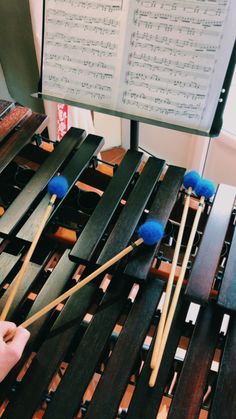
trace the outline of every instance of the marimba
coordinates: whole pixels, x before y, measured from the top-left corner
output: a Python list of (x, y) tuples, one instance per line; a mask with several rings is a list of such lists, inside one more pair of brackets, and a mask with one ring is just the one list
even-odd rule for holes
[[(20, 361), (0, 385), (0, 416), (4, 418), (63, 418), (110, 419), (114, 418), (137, 419), (149, 419), (168, 417), (175, 419), (212, 418), (236, 418), (236, 336), (235, 311), (236, 237), (234, 233), (235, 215), (234, 209), (235, 187), (219, 185), (214, 201), (206, 203), (190, 258), (185, 283), (167, 344), (155, 387), (148, 386), (153, 338), (160, 315), (160, 306), (166, 283), (165, 271), (170, 265), (185, 195), (181, 187), (185, 169), (168, 165), (162, 160), (152, 156), (146, 161), (143, 169), (139, 171), (143, 157), (141, 152), (128, 150), (119, 166), (113, 168), (113, 177), (104, 173), (95, 157), (105, 143), (102, 137), (86, 134), (83, 130), (71, 128), (60, 143), (53, 146), (39, 135), (45, 127), (45, 115), (33, 114), (30, 110), (5, 101), (0, 101), (0, 166), (1, 180), (0, 257), (1, 311), (5, 303), (47, 203), (46, 186), (51, 177), (60, 172), (68, 179), (69, 189), (66, 197), (57, 202), (34, 254), (24, 280), (7, 317), (19, 324), (117, 253), (135, 238), (137, 226), (148, 218), (158, 219), (166, 226), (164, 238), (159, 245), (149, 247), (141, 246), (103, 275), (98, 277), (55, 309), (30, 326), (31, 338)], [(190, 229), (195, 212), (194, 199), (187, 221)], [(183, 246), (180, 262), (184, 252)]]

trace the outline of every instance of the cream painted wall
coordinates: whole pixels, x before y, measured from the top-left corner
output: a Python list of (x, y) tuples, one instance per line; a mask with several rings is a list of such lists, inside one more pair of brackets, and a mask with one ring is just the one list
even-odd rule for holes
[(96, 112), (94, 114), (94, 119), (95, 131), (97, 135), (103, 136), (105, 140), (105, 145), (104, 143), (103, 150), (104, 150), (115, 147), (121, 146), (121, 119), (117, 117)]
[(220, 138), (211, 140), (207, 159), (207, 163), (204, 172), (204, 177), (212, 179), (216, 184), (223, 183), (231, 185), (236, 186), (236, 137), (225, 132), (222, 132)]
[[(140, 140), (139, 145), (146, 150), (157, 157), (165, 159), (167, 163), (195, 170), (202, 171), (205, 163), (205, 156), (207, 151), (209, 138), (207, 138), (194, 136), (189, 134), (145, 124), (140, 124)], [(123, 119), (116, 117), (95, 112), (94, 115), (96, 134), (105, 137), (105, 142), (104, 149), (121, 146), (127, 150), (130, 146), (130, 124), (129, 120)]]
[[(218, 138), (209, 139), (208, 137), (200, 137), (163, 128), (140, 124), (140, 146), (158, 157), (165, 159), (168, 163), (184, 167), (189, 170), (197, 170), (203, 176), (210, 179), (216, 184), (223, 183), (236, 186), (236, 136), (230, 134), (223, 130)], [(122, 124), (122, 143), (125, 148), (129, 147), (129, 122), (123, 119)]]
[[(190, 134), (141, 123), (140, 126), (139, 139), (139, 145), (146, 150), (157, 157), (165, 159), (167, 163), (179, 166), (182, 166), (188, 169), (203, 170), (205, 151), (207, 150), (208, 142), (208, 138), (194, 136)], [(124, 148), (129, 148), (129, 135), (130, 125), (128, 120), (122, 120), (122, 144)], [(197, 160), (193, 159), (193, 153), (197, 153), (197, 146), (200, 146), (201, 153), (199, 153), (199, 157)]]
[(213, 179), (217, 183), (224, 183), (236, 186), (236, 71), (235, 71), (225, 109), (224, 114), (224, 120), (223, 129), (218, 139), (211, 140), (208, 154), (207, 163), (204, 172), (204, 176)]

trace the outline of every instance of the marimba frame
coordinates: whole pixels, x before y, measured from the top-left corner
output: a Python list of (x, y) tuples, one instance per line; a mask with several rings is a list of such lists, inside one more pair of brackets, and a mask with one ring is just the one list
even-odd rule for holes
[[(234, 378), (227, 382), (230, 373), (225, 366), (226, 360), (232, 360), (234, 351), (234, 322), (232, 313), (226, 338), (220, 331), (223, 314), (229, 311), (221, 296), (220, 284), (228, 261), (233, 266), (232, 246), (235, 190), (222, 185), (218, 190), (214, 203), (207, 203), (199, 229), (199, 236), (189, 262), (187, 297), (204, 304), (194, 324), (185, 321), (189, 305), (183, 290), (156, 385), (152, 390), (148, 387), (151, 349), (149, 345), (159, 319), (159, 302), (165, 287), (165, 273), (162, 268), (170, 263), (173, 252), (171, 242), (176, 238), (184, 196), (181, 186), (184, 169), (168, 165), (166, 175), (161, 179), (165, 162), (156, 158), (149, 158), (140, 175), (138, 169), (142, 160), (142, 153), (129, 151), (111, 177), (102, 173), (92, 159), (102, 145), (102, 138), (95, 136), (85, 136), (82, 130), (71, 130), (52, 153), (43, 151), (24, 137), (24, 145), (7, 157), (7, 164), (3, 163), (3, 171), (14, 158), (16, 162), (20, 155), (39, 166), (35, 174), (12, 201), (22, 204), (21, 216), (13, 222), (8, 201), (0, 225), (2, 229), (1, 257), (2, 282), (0, 308), (2, 307), (29, 243), (40, 213), (47, 180), (59, 170), (69, 177), (71, 187), (68, 195), (58, 207), (51, 218), (33, 257), (24, 283), (9, 314), (9, 318), (19, 323), (26, 317), (31, 315), (125, 246), (135, 235), (136, 226), (146, 217), (155, 217), (170, 225), (169, 237), (165, 237), (159, 248), (137, 249), (130, 258), (109, 272), (112, 278), (105, 289), (98, 288), (103, 281), (103, 275), (71, 297), (65, 304), (30, 327), (31, 338), (21, 360), (0, 386), (0, 401), (10, 400), (1, 417), (32, 417), (44, 401), (45, 417), (73, 417), (76, 412), (82, 412), (86, 419), (124, 417), (128, 419), (155, 418), (164, 398), (172, 399), (168, 418), (198, 418), (204, 406), (210, 409), (209, 418), (233, 417), (228, 406), (235, 403), (232, 390)], [(90, 216), (75, 205), (78, 180), (100, 190), (99, 198)], [(202, 406), (205, 393), (208, 381), (218, 395), (223, 384), (227, 389), (227, 402), (211, 395), (211, 402)], [(192, 296), (189, 290), (199, 290), (195, 280), (207, 276), (204, 301), (198, 299), (196, 291)], [(197, 259), (211, 245), (211, 252), (208, 256), (216, 264), (210, 269), (205, 257), (202, 269)], [(101, 377), (89, 403), (84, 398), (93, 384), (94, 374)], [(17, 385), (16, 378), (33, 352), (34, 358)], [(134, 391), (127, 405), (121, 405), (124, 394), (132, 387)], [(176, 356), (176, 347), (187, 351), (184, 362)], [(130, 296), (133, 284), (138, 284), (139, 290), (133, 301)], [(31, 187), (35, 194), (30, 204), (24, 202)], [(210, 237), (215, 234), (217, 224), (218, 245), (212, 246)], [(57, 235), (63, 228), (70, 233), (70, 239)], [(192, 207), (187, 221), (190, 226), (195, 213)], [(219, 374), (212, 369), (212, 360), (220, 366)], [(223, 244), (227, 249), (226, 253), (221, 255)], [(217, 306), (218, 292), (221, 306)], [(48, 390), (53, 381), (53, 392)], [(177, 372), (177, 382), (172, 381)], [(36, 184), (41, 193), (35, 192)], [(198, 390), (194, 396), (194, 390), (198, 384)], [(187, 393), (187, 400), (182, 400)]]

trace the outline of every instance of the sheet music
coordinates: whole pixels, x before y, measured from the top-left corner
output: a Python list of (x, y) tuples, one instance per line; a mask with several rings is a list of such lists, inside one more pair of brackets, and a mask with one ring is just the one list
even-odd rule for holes
[(123, 25), (124, 19), (120, 19), (123, 14), (122, 0), (91, 1), (81, 0), (48, 0), (46, 11), (45, 46), (43, 69), (43, 83), (44, 91), (52, 91), (61, 97), (68, 97), (72, 99), (79, 99), (80, 102), (91, 103), (101, 106), (110, 107), (114, 98), (114, 85), (119, 76), (120, 69), (116, 63), (121, 61)]
[(43, 93), (100, 107), (149, 119), (206, 131), (210, 130), (234, 41), (235, 23), (236, 6), (233, 0), (165, 0), (46, 0), (45, 36), (43, 70)]
[[(128, 26), (130, 30), (130, 40), (123, 72), (123, 84), (127, 84), (122, 94), (122, 102), (131, 113), (138, 109), (140, 113), (147, 111), (152, 119), (158, 114), (158, 119), (181, 125), (185, 125), (197, 128), (209, 129), (209, 116), (212, 123), (216, 107), (211, 105), (208, 101), (209, 97), (215, 94), (218, 81), (214, 84), (214, 74), (217, 68), (217, 62), (227, 19), (230, 9), (230, 2), (226, 0), (218, 1), (174, 1), (148, 0), (136, 0), (133, 5)], [(223, 83), (223, 79), (214, 101), (215, 105), (220, 94), (219, 89)], [(226, 67), (222, 75), (226, 72)]]

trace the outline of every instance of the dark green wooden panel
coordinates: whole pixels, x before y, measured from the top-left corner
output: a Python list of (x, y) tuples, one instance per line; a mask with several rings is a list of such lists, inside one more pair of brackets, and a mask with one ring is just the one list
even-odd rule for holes
[[(83, 170), (87, 167), (92, 157), (97, 154), (100, 150), (104, 143), (104, 138), (90, 134), (78, 149), (65, 168), (61, 173), (67, 180), (69, 186), (68, 193), (74, 185), (78, 179)], [(23, 226), (17, 234), (18, 238), (29, 241), (32, 241), (34, 237), (41, 219), (48, 204), (50, 198), (48, 193), (47, 193), (36, 208)], [(53, 215), (63, 202), (65, 197), (64, 196), (61, 200), (57, 200), (52, 215)], [(79, 134), (80, 130), (77, 131)]]
[(224, 349), (220, 364), (216, 387), (208, 419), (234, 419), (236, 410), (236, 395), (235, 391), (236, 385), (236, 376), (235, 372), (236, 358), (236, 327), (235, 316), (232, 316), (230, 320), (229, 326), (228, 330)]
[(207, 223), (193, 267), (186, 289), (186, 296), (191, 300), (205, 305), (208, 301), (215, 276), (227, 230), (231, 215), (235, 198), (235, 188), (227, 185), (220, 185), (217, 191), (210, 214), (208, 218)]
[(165, 162), (166, 161), (154, 158), (150, 158), (146, 163), (144, 168), (123, 209), (97, 261), (97, 264), (101, 265), (114, 256), (119, 252), (126, 247), (129, 241), (132, 236), (142, 214), (145, 208), (153, 190), (161, 174)]
[(116, 416), (120, 402), (122, 398), (132, 372), (132, 370), (137, 359), (144, 340), (148, 331), (150, 324), (162, 292), (164, 284), (158, 280), (151, 280), (147, 287), (143, 287), (135, 301), (131, 311), (114, 348), (103, 375), (97, 386), (86, 415), (88, 419), (95, 419), (99, 418), (114, 419)]
[[(147, 219), (155, 219), (161, 222), (165, 226), (168, 220), (173, 207), (176, 201), (177, 195), (183, 179), (185, 169), (173, 166), (170, 166), (158, 190), (149, 212)], [(141, 245), (130, 255), (130, 260), (125, 269), (125, 273), (136, 280), (142, 282), (146, 280), (148, 274), (155, 254), (158, 246), (149, 246)]]
[(6, 211), (0, 220), (0, 233), (7, 235), (11, 233), (17, 224), (22, 218), (38, 195), (46, 186), (50, 179), (57, 171), (63, 162), (68, 156), (70, 154), (74, 147), (80, 145), (85, 138), (85, 131), (79, 129), (71, 128), (60, 143), (55, 146), (55, 150), (51, 153), (44, 163), (37, 171), (21, 192)]
[(141, 161), (142, 153), (129, 150), (126, 154), (111, 180), (84, 229), (69, 255), (71, 259), (79, 262), (90, 261), (97, 246), (114, 213), (118, 206), (123, 195), (127, 189)]
[[(105, 347), (118, 320), (120, 315), (124, 309), (131, 286), (123, 276), (118, 276), (113, 278), (109, 287), (99, 306), (97, 311), (84, 335), (80, 344), (75, 352), (61, 383), (54, 396), (52, 401), (46, 411), (45, 418), (67, 418), (72, 417), (77, 411), (82, 400), (83, 395), (96, 369)], [(76, 388), (76, 391), (71, 391), (71, 388)]]
[(220, 306), (225, 310), (236, 311), (236, 229), (234, 232), (230, 248), (230, 250), (226, 265), (218, 298), (217, 302), (219, 306)]
[(169, 419), (176, 419), (177, 413), (181, 419), (189, 419), (198, 418), (200, 413), (203, 397), (205, 393), (207, 381), (207, 377), (212, 363), (219, 335), (222, 318), (222, 314), (218, 311), (215, 310), (215, 305), (208, 305), (208, 306), (200, 309), (193, 335), (185, 357), (184, 363), (178, 382), (177, 386), (168, 416)]
[(13, 134), (1, 147), (0, 160), (0, 174), (15, 156), (19, 153), (22, 148), (30, 142), (32, 137), (41, 125), (46, 118), (46, 116), (41, 114), (37, 114), (33, 113), (32, 115), (28, 117), (24, 124), (15, 132)]
[(189, 304), (183, 303), (182, 295), (179, 300), (177, 308), (163, 356), (159, 372), (157, 378), (155, 386), (152, 388), (149, 387), (149, 381), (151, 373), (150, 365), (153, 347), (154, 339), (153, 340), (140, 375), (138, 378), (128, 410), (126, 419), (143, 419), (145, 415), (145, 419), (156, 419), (157, 413), (161, 404), (162, 398), (164, 396), (166, 385), (167, 384), (179, 340), (184, 330), (185, 325), (184, 321), (187, 313)]

